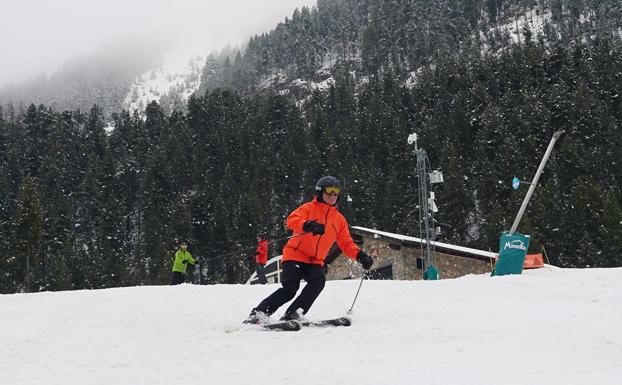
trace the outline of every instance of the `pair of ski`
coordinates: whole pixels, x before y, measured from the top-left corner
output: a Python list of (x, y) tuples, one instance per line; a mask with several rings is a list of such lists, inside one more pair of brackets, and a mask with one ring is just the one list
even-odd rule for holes
[(298, 331), (303, 327), (318, 327), (341, 326), (350, 326), (351, 322), (350, 318), (346, 317), (338, 317), (340, 318), (322, 320), (316, 321), (310, 321), (304, 320), (300, 321), (296, 320), (282, 321), (277, 321), (277, 322), (258, 324), (263, 328), (269, 330), (294, 331)]

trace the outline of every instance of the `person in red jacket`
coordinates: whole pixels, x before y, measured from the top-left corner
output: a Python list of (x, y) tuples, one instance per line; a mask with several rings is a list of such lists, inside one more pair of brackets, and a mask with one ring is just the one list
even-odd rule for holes
[(326, 176), (319, 179), (315, 187), (316, 195), (311, 202), (307, 202), (292, 212), (286, 220), (287, 228), (293, 231), (293, 236), (283, 248), (281, 281), (283, 286), (263, 300), (251, 312), (245, 323), (257, 323), (261, 322), (274, 313), (281, 306), (295, 297), (300, 285), (300, 280), (304, 279), (307, 283), (297, 298), (290, 304), (281, 320), (301, 319), (308, 311), (325, 286), (324, 259), (335, 241), (340, 249), (349, 257), (360, 262), (365, 270), (370, 269), (373, 263), (372, 258), (358, 247), (354, 242), (349, 231), (349, 226), (344, 216), (338, 211), (336, 206), (341, 190), (340, 182), (332, 176)]
[(258, 284), (266, 284), (267, 282), (265, 275), (264, 268), (267, 262), (268, 252), (268, 242), (263, 234), (258, 234), (257, 238), (258, 244), (255, 254), (255, 259), (256, 275), (258, 279)]

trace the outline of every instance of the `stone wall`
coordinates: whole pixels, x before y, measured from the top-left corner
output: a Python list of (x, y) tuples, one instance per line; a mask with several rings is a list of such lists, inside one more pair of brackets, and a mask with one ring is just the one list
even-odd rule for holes
[[(372, 272), (380, 270), (386, 273), (391, 271), (391, 277), (385, 278), (400, 280), (417, 280), (422, 279), (425, 268), (424, 254), (418, 245), (405, 245), (399, 240), (376, 237), (372, 234), (357, 234), (360, 246), (364, 251), (373, 256), (374, 264), (371, 270)], [(470, 274), (479, 274), (490, 273), (492, 269), (491, 262), (481, 258), (448, 254), (439, 252), (432, 252), (433, 264), (437, 267), (441, 279), (448, 278), (454, 278)], [(327, 276), (328, 280), (341, 279), (353, 279), (360, 278), (362, 270), (359, 264), (344, 255), (340, 255), (329, 267)]]

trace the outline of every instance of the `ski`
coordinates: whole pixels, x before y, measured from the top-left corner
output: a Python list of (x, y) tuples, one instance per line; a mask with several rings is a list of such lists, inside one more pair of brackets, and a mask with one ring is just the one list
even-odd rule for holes
[(351, 319), (347, 317), (339, 317), (339, 318), (320, 320), (313, 321), (309, 320), (293, 320), (270, 322), (259, 322), (255, 323), (243, 322), (246, 324), (255, 325), (267, 330), (288, 331), (297, 331), (303, 327), (326, 327), (351, 326)]
[(266, 323), (262, 323), (256, 324), (263, 328), (269, 330), (293, 331), (297, 331), (301, 329), (301, 324), (296, 321), (278, 321), (280, 322)]
[(272, 321), (267, 315), (262, 312), (257, 312), (253, 311), (246, 320), (242, 321), (243, 324), (254, 325), (267, 330), (295, 331), (301, 330), (301, 325), (298, 321), (292, 320), (286, 320)]
[(340, 318), (322, 320), (314, 321), (306, 321), (308, 320), (301, 321), (302, 326), (315, 327), (339, 326), (351, 326), (351, 319), (347, 317), (338, 317)]
[(243, 324), (250, 325), (258, 326), (263, 329), (270, 330), (280, 330), (288, 332), (294, 332), (300, 330), (301, 326), (299, 321), (281, 321), (271, 322), (242, 322)]

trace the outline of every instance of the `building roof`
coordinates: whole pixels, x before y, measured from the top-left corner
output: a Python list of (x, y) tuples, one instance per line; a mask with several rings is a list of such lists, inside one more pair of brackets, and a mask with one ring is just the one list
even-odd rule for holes
[[(497, 253), (480, 250), (466, 247), (453, 245), (445, 243), (432, 241), (430, 242), (430, 246), (436, 249), (441, 249), (450, 250), (460, 254), (464, 254), (491, 259), (497, 259), (498, 255)], [(401, 241), (403, 243), (413, 243), (422, 244), (426, 243), (426, 240), (419, 238), (403, 235), (386, 232), (357, 226), (352, 226), (352, 229), (382, 237), (389, 238)]]

